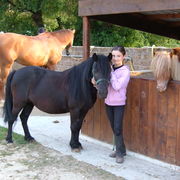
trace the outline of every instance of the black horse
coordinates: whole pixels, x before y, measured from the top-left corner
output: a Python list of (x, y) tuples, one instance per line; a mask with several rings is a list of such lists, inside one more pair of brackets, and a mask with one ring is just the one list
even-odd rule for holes
[[(107, 90), (109, 82), (111, 69), (110, 66), (110, 61), (113, 55), (109, 54), (108, 56), (100, 55), (93, 54), (93, 56), (80, 64), (62, 72), (57, 72), (33, 66), (25, 67), (19, 70), (11, 72), (7, 79), (5, 100), (4, 107), (4, 121), (8, 123), (8, 134), (6, 139), (8, 143), (12, 143), (12, 128), (14, 121), (16, 121), (18, 115), (20, 112), (20, 117), (24, 131), (25, 136), (25, 140), (29, 141), (33, 141), (34, 139), (30, 134), (27, 123), (28, 118), (34, 107), (35, 106), (42, 111), (52, 114), (58, 114), (70, 112), (71, 122), (71, 136), (70, 145), (72, 149), (79, 150), (82, 148), (81, 144), (79, 141), (79, 132), (81, 128), (83, 120), (88, 111), (94, 104), (98, 95), (101, 98), (106, 98), (107, 94)], [(91, 82), (93, 76), (97, 84), (95, 88)]]

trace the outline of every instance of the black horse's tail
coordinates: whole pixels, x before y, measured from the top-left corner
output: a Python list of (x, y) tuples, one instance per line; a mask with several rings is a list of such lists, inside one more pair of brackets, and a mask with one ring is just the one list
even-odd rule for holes
[(3, 108), (3, 112), (4, 120), (5, 123), (11, 120), (12, 114), (13, 101), (12, 97), (11, 84), (12, 79), (16, 71), (12, 71), (9, 75), (7, 79), (5, 93), (5, 100)]

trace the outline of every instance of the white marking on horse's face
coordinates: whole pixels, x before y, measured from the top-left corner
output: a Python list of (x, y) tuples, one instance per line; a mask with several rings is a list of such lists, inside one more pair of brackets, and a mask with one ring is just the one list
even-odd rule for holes
[(157, 80), (157, 88), (159, 92), (163, 92), (164, 91), (167, 89), (168, 79), (167, 81), (163, 80), (165, 81), (159, 80)]

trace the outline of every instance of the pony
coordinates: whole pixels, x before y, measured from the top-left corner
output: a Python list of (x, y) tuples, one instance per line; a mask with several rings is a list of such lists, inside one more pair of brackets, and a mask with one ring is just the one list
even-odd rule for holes
[[(112, 57), (111, 52), (108, 56), (92, 54), (94, 55), (92, 57), (76, 66), (62, 72), (48, 70), (40, 67), (33, 66), (25, 67), (16, 71), (11, 72), (7, 78), (6, 89), (5, 101), (3, 110), (4, 118), (4, 122), (8, 122), (8, 133), (6, 139), (8, 143), (12, 143), (12, 127), (19, 114), (21, 120), (24, 131), (24, 135), (25, 140), (29, 141), (33, 141), (34, 139), (30, 134), (27, 123), (28, 118), (32, 111), (34, 106), (35, 106), (42, 111), (52, 114), (58, 114), (70, 112), (71, 126), (70, 124), (71, 134), (70, 145), (72, 150), (79, 151), (82, 149), (81, 143), (79, 141), (79, 134), (84, 118), (88, 111), (94, 104), (98, 95), (99, 98), (106, 98), (108, 90), (108, 86), (110, 78), (111, 67), (110, 66), (110, 61)], [(94, 78), (96, 82), (96, 87), (94, 87), (91, 81), (92, 78)]]
[(27, 66), (40, 66), (53, 70), (55, 69), (55, 65), (61, 60), (63, 50), (66, 49), (66, 53), (68, 56), (69, 52), (69, 49), (72, 45), (73, 43), (75, 30), (65, 29), (53, 32), (45, 32), (40, 34), (36, 36), (30, 36), (13, 33), (4, 33), (0, 34), (0, 99), (1, 101), (4, 97), (4, 86), (8, 75), (12, 66), (15, 61), (20, 64)]
[(155, 78), (157, 81), (157, 90), (160, 92), (166, 91), (168, 83), (171, 79), (176, 80), (180, 80), (180, 74), (178, 73), (180, 69), (180, 49), (179, 47), (171, 50), (170, 52), (166, 51), (158, 51), (154, 53), (154, 56), (151, 63), (151, 67)]

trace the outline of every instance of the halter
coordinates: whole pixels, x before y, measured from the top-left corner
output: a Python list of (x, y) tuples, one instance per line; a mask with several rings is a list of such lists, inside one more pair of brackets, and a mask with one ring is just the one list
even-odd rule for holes
[(105, 81), (109, 83), (109, 80), (102, 78), (100, 80), (99, 78), (96, 82), (97, 86), (100, 82)]

